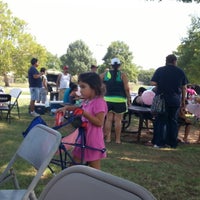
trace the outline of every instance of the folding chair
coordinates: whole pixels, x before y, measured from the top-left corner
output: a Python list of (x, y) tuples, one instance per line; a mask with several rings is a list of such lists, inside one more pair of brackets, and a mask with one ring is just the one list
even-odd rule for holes
[[(5, 170), (0, 176), (0, 186), (6, 182), (11, 179), (12, 179), (14, 183), (15, 189), (4, 190), (0, 190), (0, 199), (5, 200), (9, 199), (10, 200), (33, 200), (37, 199), (35, 194), (34, 189), (39, 181), (44, 172), (51, 160), (58, 148), (61, 141), (61, 134), (55, 130), (52, 129), (44, 125), (39, 124), (32, 128), (29, 133), (25, 138), (16, 152), (8, 164)], [(36, 169), (35, 175), (30, 183), (26, 182), (27, 186), (26, 189), (20, 189), (19, 182), (16, 176), (14, 169), (14, 164), (20, 160), (20, 166), (24, 166), (23, 165), (22, 161), (26, 161), (28, 163)]]
[(15, 88), (11, 89), (9, 94), (11, 95), (11, 107), (14, 108), (16, 107), (17, 109), (19, 119), (20, 117), (20, 113), (18, 100), (20, 95), (21, 95), (22, 91), (20, 88)]
[(40, 200), (81, 200), (85, 199), (90, 200), (103, 200), (101, 199), (110, 200), (155, 200), (156, 198), (148, 190), (141, 186), (137, 184), (132, 182), (99, 170), (89, 167), (81, 165), (76, 165), (78, 166), (73, 166), (62, 171), (54, 177), (52, 179), (46, 186), (43, 191), (39, 199)]
[(7, 114), (6, 119), (9, 120), (9, 124), (10, 123), (10, 119), (11, 105), (11, 95), (9, 94), (0, 94), (0, 112), (1, 116), (0, 117), (2, 120), (3, 116), (3, 112), (7, 112)]

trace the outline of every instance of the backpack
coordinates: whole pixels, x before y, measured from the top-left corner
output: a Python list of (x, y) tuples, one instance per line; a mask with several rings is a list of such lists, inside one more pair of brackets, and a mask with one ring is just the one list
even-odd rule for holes
[(35, 117), (29, 125), (27, 129), (23, 132), (22, 133), (23, 136), (25, 137), (33, 127), (39, 124), (42, 124), (47, 126), (46, 122), (39, 116), (37, 117)]

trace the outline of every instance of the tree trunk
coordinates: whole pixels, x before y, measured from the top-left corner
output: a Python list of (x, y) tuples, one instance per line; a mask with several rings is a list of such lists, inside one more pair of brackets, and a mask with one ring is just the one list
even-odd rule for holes
[(5, 87), (9, 87), (10, 86), (9, 81), (9, 79), (6, 73), (4, 73), (4, 79)]

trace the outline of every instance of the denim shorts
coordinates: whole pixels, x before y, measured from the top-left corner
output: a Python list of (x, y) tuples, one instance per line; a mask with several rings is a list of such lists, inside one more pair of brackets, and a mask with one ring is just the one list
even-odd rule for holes
[(30, 92), (31, 100), (33, 100), (38, 101), (39, 99), (40, 88), (36, 87), (30, 87)]

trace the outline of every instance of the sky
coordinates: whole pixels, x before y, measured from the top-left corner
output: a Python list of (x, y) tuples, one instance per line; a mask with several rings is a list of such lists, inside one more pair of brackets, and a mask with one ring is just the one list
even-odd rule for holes
[(83, 40), (89, 48), (97, 60), (97, 64), (102, 64), (102, 59), (106, 53), (109, 45), (114, 41), (121, 41), (127, 44), (134, 57), (133, 61), (136, 65), (144, 67), (143, 69), (156, 68), (165, 64), (165, 57), (173, 52), (181, 43), (181, 39), (187, 36), (187, 31), (191, 23), (191, 16), (199, 16), (200, 10), (200, 4), (192, 3), (181, 3), (174, 0), (162, 0), (162, 2), (155, 1), (135, 0), (3, 0), (3, 2), (8, 4), (8, 8), (12, 11), (13, 15), (27, 22), (28, 26), (28, 30), (36, 39), (36, 41), (46, 48), (52, 54), (60, 56), (65, 54), (69, 45), (77, 40)]

